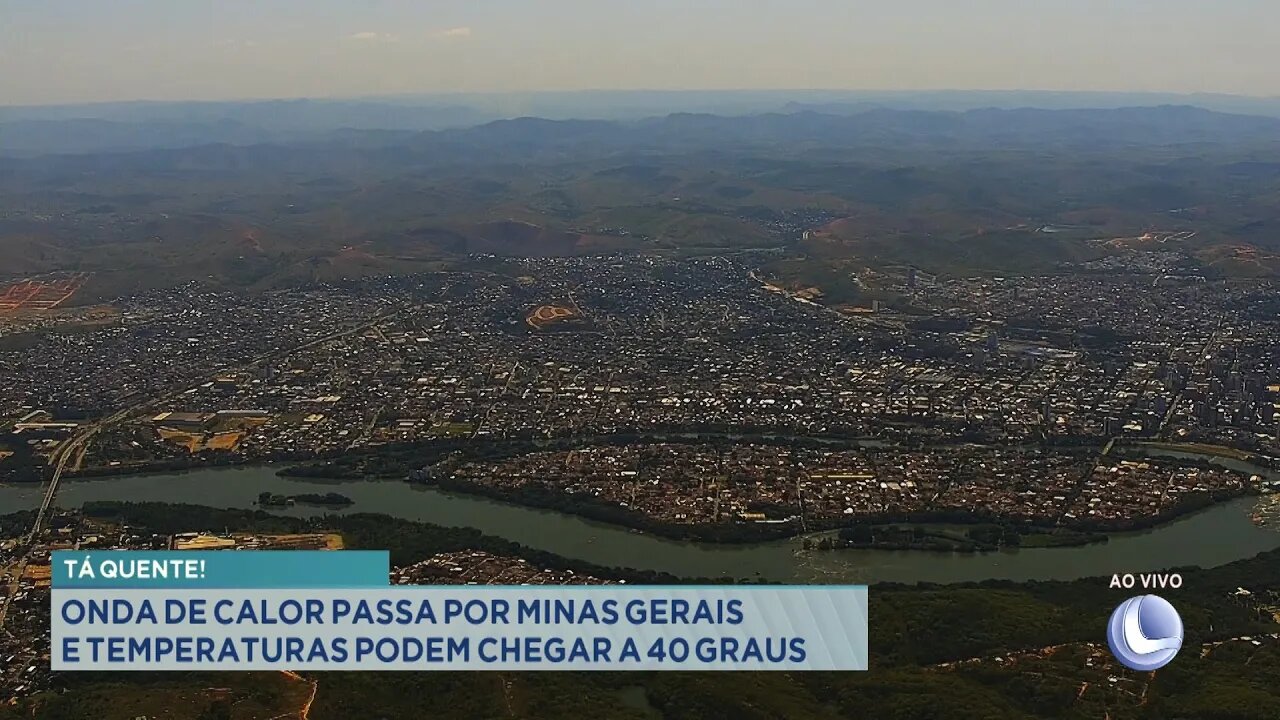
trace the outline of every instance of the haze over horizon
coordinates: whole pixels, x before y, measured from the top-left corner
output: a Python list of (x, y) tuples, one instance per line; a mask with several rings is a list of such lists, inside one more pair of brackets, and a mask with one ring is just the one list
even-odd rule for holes
[(1260, 0), (1225, 0), (1209, 8), (1189, 0), (1061, 1), (978, 0), (961, 8), (942, 0), (910, 0), (892, 4), (830, 0), (766, 0), (746, 9), (726, 0), (710, 0), (693, 6), (668, 0), (632, 5), (571, 0), (420, 3), (398, 0), (353, 4), (331, 0), (286, 0), (274, 3), (180, 3), (139, 0), (100, 5), (51, 0), (39, 4), (0, 0), (0, 106), (145, 100), (242, 100), (288, 98), (348, 98), (435, 93), (515, 93), (588, 90), (1007, 90), (1208, 93), (1269, 97), (1280, 95), (1280, 48), (1270, 30), (1280, 23), (1280, 7)]

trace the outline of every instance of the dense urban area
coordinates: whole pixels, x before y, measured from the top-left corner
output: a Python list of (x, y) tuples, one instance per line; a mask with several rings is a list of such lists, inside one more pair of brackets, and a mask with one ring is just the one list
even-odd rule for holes
[[(823, 303), (820, 290), (771, 285), (746, 258), (671, 259), (628, 256), (530, 260), (473, 259), (471, 269), (253, 295), (186, 287), (125, 298), (114, 305), (114, 316), (62, 332), (35, 333), (18, 321), (0, 332), (0, 416), (11, 425), (2, 466), (9, 479), (42, 480), (59, 447), (74, 438), (67, 473), (123, 472), (196, 463), (318, 459), (416, 444), (649, 436), (676, 433), (727, 438), (762, 435), (863, 441), (900, 451), (938, 445), (989, 446), (990, 458), (960, 448), (938, 456), (938, 463), (958, 452), (977, 485), (1017, 492), (1004, 478), (1021, 477), (1046, 499), (1067, 492), (1107, 506), (1124, 500), (1098, 495), (1089, 482), (1121, 492), (1127, 482), (1104, 464), (1082, 472), (1059, 467), (1086, 448), (1098, 454), (1114, 439), (1228, 448), (1239, 455), (1276, 456), (1280, 373), (1277, 287), (1269, 281), (1209, 280), (1197, 276), (1069, 269), (1048, 277), (936, 279), (908, 268), (900, 274), (868, 270), (855, 277), (875, 298), (854, 306)], [(703, 451), (693, 446), (671, 473), (706, 482), (721, 476), (761, 486), (759, 501), (792, 491), (796, 474), (853, 474), (852, 482), (931, 496), (949, 470), (885, 452), (789, 459), (748, 449), (724, 462), (698, 460)], [(1182, 473), (1155, 466), (1164, 481), (1157, 496), (1247, 486), (1251, 481), (1222, 472)], [(636, 460), (620, 449), (608, 463), (630, 471)], [(867, 496), (856, 501), (870, 508), (893, 503)], [(547, 458), (520, 461), (527, 471)]]
[(1280, 2), (930, 2), (734, 2), (21, 2), (0, 0), (0, 720), (1280, 720), (1280, 23)]
[[(56, 508), (57, 485), (68, 478), (277, 461), (290, 473), (348, 478), (378, 475), (590, 516), (674, 536), (742, 540), (840, 530), (838, 547), (884, 544), (877, 528), (895, 522), (987, 523), (968, 537), (982, 550), (1025, 541), (1017, 534), (1032, 527), (1085, 543), (1097, 533), (1148, 526), (1227, 498), (1272, 490), (1272, 477), (1210, 462), (1224, 457), (1264, 469), (1279, 455), (1280, 289), (1271, 281), (1212, 279), (1184, 273), (1159, 253), (1133, 253), (1125, 268), (1094, 263), (1041, 276), (938, 278), (910, 267), (857, 272), (862, 300), (836, 303), (819, 289), (770, 278), (765, 253), (689, 259), (637, 255), (528, 260), (475, 256), (454, 270), (256, 293), (220, 291), (192, 285), (128, 296), (106, 305), (9, 316), (0, 332), (0, 416), (6, 425), (0, 460), (5, 481), (48, 488), (42, 509), (4, 531), (4, 581), (10, 590), (0, 611), (3, 696), (17, 698), (58, 686), (48, 669), (49, 551), (61, 548), (343, 547), (338, 532), (236, 533), (198, 524), (168, 532), (140, 531)], [(394, 583), (555, 584), (614, 581), (473, 546), (408, 561), (392, 570)], [(264, 492), (264, 509), (293, 503)], [(335, 492), (316, 501), (350, 502)]]

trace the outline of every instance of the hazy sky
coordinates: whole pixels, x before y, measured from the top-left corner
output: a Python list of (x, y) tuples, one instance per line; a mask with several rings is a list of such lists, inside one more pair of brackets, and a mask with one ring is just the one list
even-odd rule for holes
[(279, 97), (332, 97), (439, 91), (505, 91), (638, 88), (655, 89), (765, 88), (1126, 90), (1280, 95), (1280, 0), (0, 0), (0, 105), (135, 99), (217, 99)]

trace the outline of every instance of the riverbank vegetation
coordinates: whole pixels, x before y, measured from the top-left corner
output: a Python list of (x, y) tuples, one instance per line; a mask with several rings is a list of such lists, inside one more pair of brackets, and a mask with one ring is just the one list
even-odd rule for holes
[(316, 493), (310, 493), (295, 495), (286, 495), (268, 492), (259, 493), (256, 504), (263, 508), (282, 507), (297, 504), (310, 505), (322, 507), (343, 508), (353, 505), (354, 501), (348, 496), (333, 492), (320, 494)]
[[(975, 508), (908, 509), (855, 518), (808, 513), (800, 506), (749, 504), (746, 509), (766, 519), (721, 516), (715, 520), (685, 521), (639, 512), (629, 503), (591, 493), (570, 493), (550, 482), (494, 483), (480, 482), (457, 469), (471, 465), (499, 467), (503, 461), (526, 455), (544, 456), (562, 451), (651, 443), (698, 444), (716, 446), (751, 444), (819, 447), (823, 449), (849, 449), (868, 446), (867, 439), (837, 436), (801, 438), (748, 432), (726, 433), (714, 428), (683, 428), (684, 432), (661, 431), (578, 438), (482, 440), (457, 439), (381, 448), (376, 456), (356, 454), (283, 469), (281, 475), (335, 479), (351, 479), (400, 474), (411, 482), (434, 485), (446, 491), (475, 495), (507, 503), (570, 514), (671, 539), (721, 543), (754, 543), (838, 530), (844, 534), (825, 545), (834, 548), (874, 548), (977, 552), (1009, 547), (1065, 547), (1105, 541), (1106, 534), (1149, 529), (1257, 489), (1250, 486), (1182, 493), (1156, 512), (1133, 516), (1111, 513), (1069, 515), (1066, 520), (1050, 515), (1014, 518)], [(892, 525), (919, 525), (948, 524), (968, 526), (958, 532), (892, 532)], [(1086, 466), (1097, 451), (1073, 447), (1054, 449), (1077, 458)], [(1181, 460), (1180, 464), (1216, 470), (1208, 457)], [(991, 536), (989, 526), (1000, 526), (1003, 530)]]
[[(1055, 635), (1094, 641), (1117, 597), (1106, 577), (1079, 580), (1018, 583), (997, 580), (941, 586), (881, 584), (874, 587), (879, 615), (871, 623), (883, 632), (873, 635), (874, 655), (918, 662), (938, 662), (1016, 647), (1018, 638), (1049, 642)], [(393, 565), (409, 565), (439, 553), (472, 549), (521, 557), (544, 567), (572, 570), (605, 578), (664, 584), (691, 581), (664, 573), (618, 568), (606, 568), (534, 549), (469, 528), (446, 527), (367, 513), (307, 519), (278, 516), (262, 510), (218, 509), (193, 505), (105, 501), (86, 503), (82, 511), (86, 517), (115, 522), (161, 534), (204, 530), (264, 533), (338, 532), (349, 549), (388, 549)], [(1280, 549), (1211, 570), (1187, 570), (1184, 574), (1195, 579), (1178, 591), (1179, 602), (1194, 602), (1184, 613), (1189, 640), (1221, 636), (1223, 632), (1261, 632), (1273, 626), (1272, 618), (1241, 602), (1236, 589), (1280, 590)], [(960, 638), (920, 644), (905, 642), (926, 627), (962, 627), (965, 616), (972, 619)]]
[(806, 549), (827, 550), (852, 549), (929, 550), (944, 552), (985, 552), (1023, 547), (1074, 547), (1109, 541), (1106, 534), (1065, 529), (1005, 524), (975, 524), (971, 526), (926, 524), (888, 525), (861, 524), (842, 528), (833, 535), (829, 534), (805, 538), (803, 544)]
[(86, 503), (81, 510), (85, 516), (149, 530), (161, 534), (201, 531), (219, 532), (224, 530), (269, 534), (292, 534), (323, 531), (341, 533), (346, 549), (388, 549), (392, 565), (408, 565), (440, 553), (467, 550), (480, 550), (496, 554), (517, 556), (545, 567), (611, 579), (662, 584), (679, 582), (679, 578), (665, 573), (625, 568), (609, 568), (548, 553), (468, 528), (446, 527), (366, 513), (314, 518), (296, 518), (274, 515), (266, 510), (217, 509), (196, 505), (99, 501)]
[[(999, 581), (941, 586), (877, 585), (871, 588), (870, 673), (320, 673), (307, 681), (317, 682), (311, 720), (344, 720), (374, 712), (389, 720), (422, 718), (423, 698), (430, 698), (432, 717), (462, 719), (495, 715), (523, 718), (580, 717), (679, 720), (835, 720), (860, 717), (912, 720), (941, 717), (975, 720), (1193, 718), (1200, 720), (1270, 720), (1280, 716), (1280, 685), (1266, 679), (1280, 677), (1280, 644), (1268, 636), (1280, 629), (1270, 613), (1280, 581), (1280, 550), (1208, 570), (1181, 569), (1187, 584), (1166, 594), (1179, 610), (1186, 628), (1184, 650), (1170, 666), (1155, 673), (1134, 673), (1117, 666), (1106, 653), (1103, 631), (1112, 608), (1131, 593), (1109, 589), (1108, 578), (1022, 583)], [(469, 548), (518, 553), (541, 565), (569, 567), (604, 576), (626, 570), (592, 568), (465, 529), (445, 528), (369, 514), (309, 520), (273, 516), (260, 510), (222, 510), (186, 505), (112, 502), (86, 505), (86, 514), (161, 533), (200, 529), (264, 532), (292, 532), (319, 527), (342, 532), (352, 547), (390, 548), (394, 564), (415, 562), (438, 552)], [(126, 674), (87, 673), (63, 676), (58, 691), (0, 711), (0, 718), (105, 719), (100, 699), (145, 693), (155, 681)], [(263, 675), (262, 694), (255, 695), (255, 675), (218, 675), (216, 683), (266, 703), (289, 690)], [(165, 693), (186, 686), (192, 693), (215, 682), (209, 675), (165, 673)], [(175, 705), (166, 716), (186, 720), (207, 720), (209, 708), (192, 703)], [(647, 583), (680, 581), (649, 573)]]
[[(840, 518), (762, 522), (732, 520), (714, 523), (684, 524), (665, 522), (630, 508), (587, 495), (569, 493), (534, 482), (514, 488), (500, 488), (451, 477), (443, 477), (431, 483), (443, 490), (483, 497), (503, 502), (564, 513), (677, 540), (732, 544), (758, 543), (832, 531), (840, 533), (840, 543), (830, 542), (824, 549), (868, 547), (892, 549), (983, 551), (1022, 546), (1025, 539), (1027, 547), (1068, 547), (1106, 541), (1108, 533), (1137, 531), (1152, 528), (1233, 498), (1236, 494), (1194, 494), (1157, 515), (1092, 524), (1084, 522), (1073, 528), (1010, 522), (1005, 518), (959, 509), (924, 512), (886, 514), (870, 520), (853, 523)], [(933, 526), (950, 525), (963, 530), (942, 531)], [(909, 532), (893, 531), (904, 526)]]
[(7, 538), (13, 538), (23, 535), (28, 532), (34, 523), (36, 511), (21, 511), (14, 513), (0, 515), (0, 540)]

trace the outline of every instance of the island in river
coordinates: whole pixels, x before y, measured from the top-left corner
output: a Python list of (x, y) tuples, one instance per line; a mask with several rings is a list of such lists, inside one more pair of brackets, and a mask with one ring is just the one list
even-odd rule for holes
[(316, 493), (307, 493), (295, 495), (286, 495), (264, 491), (258, 495), (257, 504), (262, 507), (285, 507), (298, 504), (326, 507), (345, 508), (354, 504), (354, 500), (347, 496), (334, 492), (320, 494)]
[[(391, 462), (406, 468), (409, 482), (523, 506), (570, 514), (671, 539), (734, 544), (814, 536), (817, 547), (983, 551), (1022, 546), (1076, 546), (1104, 541), (1108, 535), (1152, 528), (1233, 498), (1267, 491), (1267, 468), (1202, 453), (1148, 460), (1161, 448), (1107, 446), (1103, 451), (1038, 446), (1004, 447), (971, 444), (912, 448), (852, 441), (757, 437), (743, 445), (738, 438), (673, 438), (637, 443), (628, 438), (576, 443), (555, 443), (543, 449), (511, 443), (459, 447), (446, 454), (414, 454), (408, 447), (377, 460), (354, 455), (288, 469), (288, 476), (344, 480), (375, 476)], [(1149, 488), (1164, 488), (1153, 500)]]
[[(257, 510), (256, 495), (265, 490), (287, 496), (338, 491), (356, 500), (352, 508), (294, 506), (266, 511), (301, 518), (377, 513), (413, 521), (472, 528), (538, 549), (604, 566), (648, 569), (686, 577), (752, 577), (786, 583), (829, 582), (948, 583), (997, 579), (1014, 581), (1068, 579), (1124, 572), (1160, 571), (1172, 566), (1213, 567), (1280, 547), (1280, 534), (1250, 521), (1256, 501), (1247, 497), (1225, 502), (1143, 532), (1111, 534), (1108, 543), (1066, 548), (1032, 547), (1030, 542), (996, 552), (948, 553), (877, 549), (805, 550), (801, 538), (754, 544), (702, 543), (672, 540), (570, 515), (451, 492), (435, 487), (392, 480), (347, 482), (305, 480), (276, 476), (277, 466), (244, 466), (236, 468), (204, 469), (175, 474), (151, 474), (63, 482), (57, 506), (70, 509), (95, 501), (152, 501)], [(38, 485), (0, 485), (0, 508), (38, 510), (45, 494)]]

